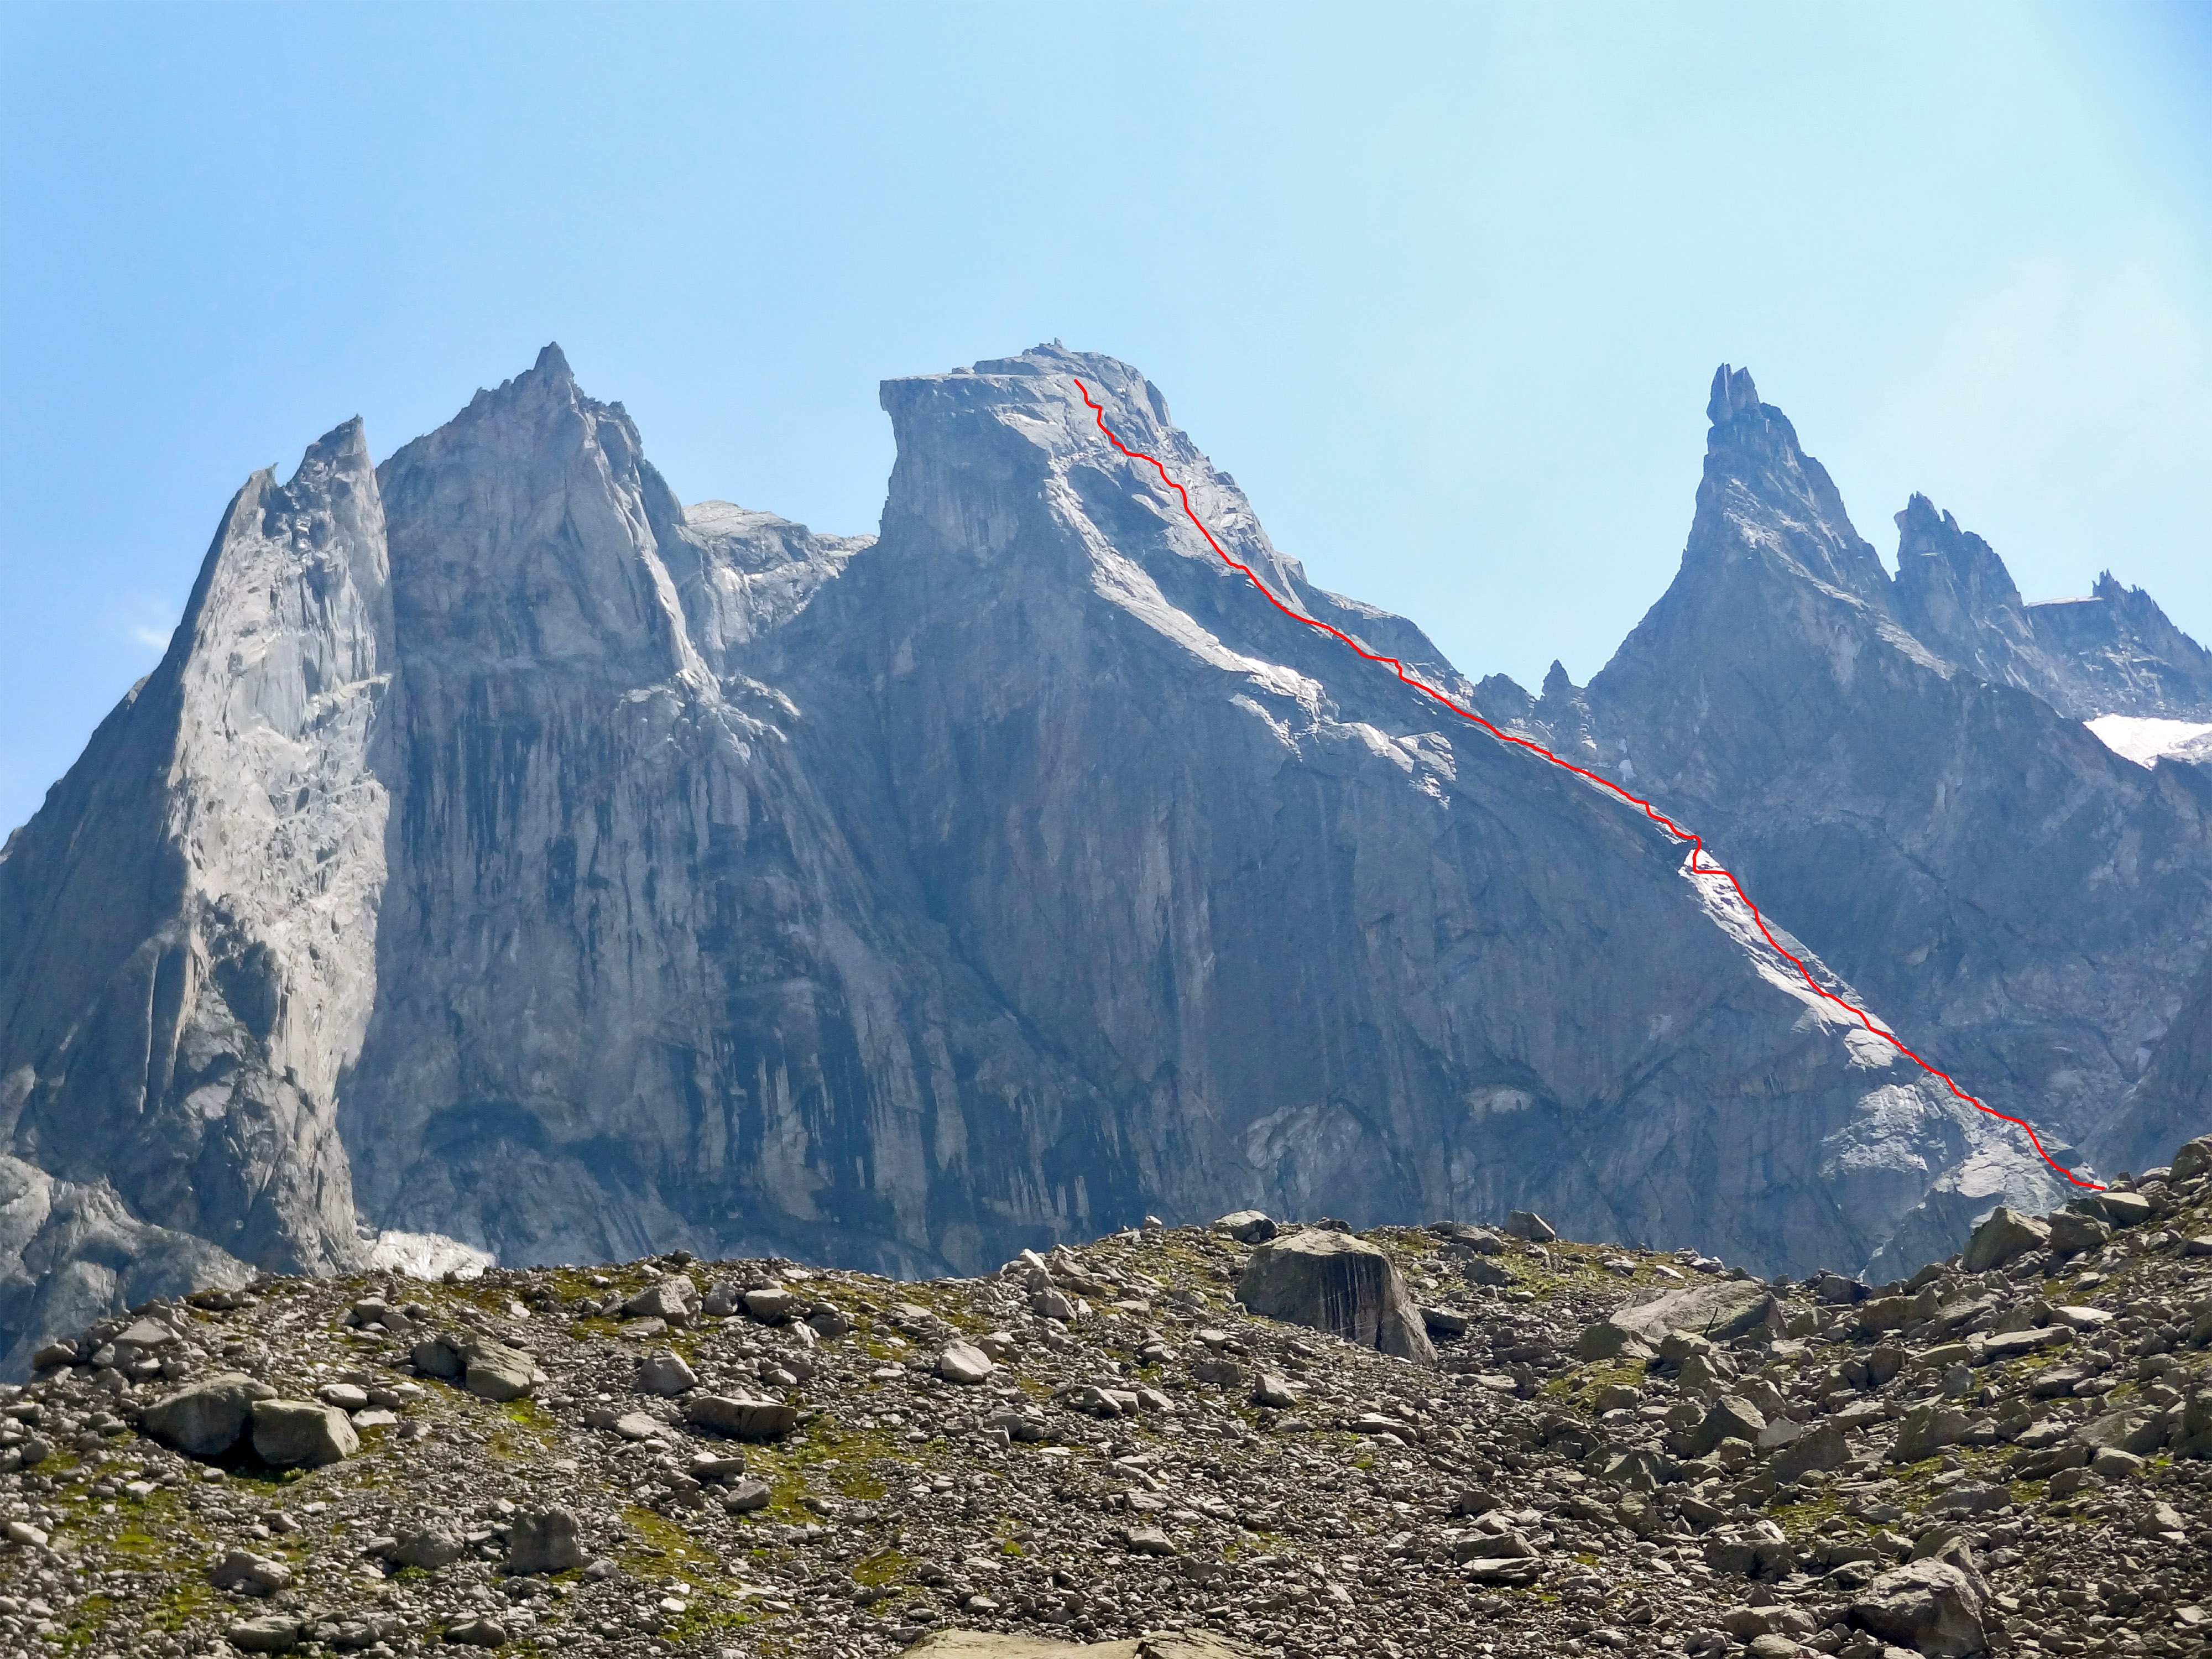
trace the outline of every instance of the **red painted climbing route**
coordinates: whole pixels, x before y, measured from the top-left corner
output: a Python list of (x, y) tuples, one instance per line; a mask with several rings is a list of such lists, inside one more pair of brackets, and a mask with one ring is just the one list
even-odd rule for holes
[(1526, 750), (1552, 764), (1586, 780), (1633, 806), (1668, 835), (1691, 847), (1690, 873), (1725, 879), (1769, 946), (1794, 968), (1814, 995), (1844, 1011), (1869, 1032), (1942, 1083), (1957, 1100), (2021, 1129), (2046, 1164), (2074, 1185), (2104, 1191), (2100, 1184), (2081, 1179), (2052, 1160), (2027, 1122), (1998, 1111), (1962, 1090), (1950, 1075), (1924, 1060), (1860, 1008), (1817, 983), (1804, 962), (1783, 946), (1731, 872), (1709, 861), (1701, 838), (1607, 777), (1567, 761), (1539, 744), (1507, 732), (1407, 671), (1400, 659), (1373, 653), (1343, 631), (1286, 605), (1250, 568), (1231, 556), (1193, 510), (1187, 492), (1157, 457), (1130, 448), (1105, 424), (1103, 406), (1093, 399), (1080, 378), (1071, 377), (1107, 441), (1125, 457), (1152, 465), (1178, 498), (1188, 519), (1224, 565), (1243, 574), (1266, 599), (1287, 617), (1334, 638), (1366, 660), (1391, 668), (1401, 682), (1484, 731), (1502, 744)]

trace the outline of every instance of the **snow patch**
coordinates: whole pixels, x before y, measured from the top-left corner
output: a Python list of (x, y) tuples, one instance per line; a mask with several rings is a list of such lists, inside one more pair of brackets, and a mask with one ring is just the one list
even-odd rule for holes
[(438, 1279), (449, 1271), (473, 1279), (497, 1263), (495, 1255), (443, 1235), (386, 1230), (379, 1232), (368, 1249), (369, 1266), (373, 1270), (394, 1271), (423, 1280)]
[[(1877, 1070), (1893, 1063), (1897, 1051), (1876, 1032), (1869, 1032), (1851, 1010), (1819, 994), (1769, 940), (1731, 880), (1718, 872), (1698, 868), (1695, 851), (1685, 855), (1680, 868), (1711, 921), (1741, 949), (1759, 976), (1782, 993), (1803, 1004), (1807, 1012), (1797, 1023), (1826, 1027), (1844, 1036), (1852, 1065)], [(1771, 922), (1768, 927), (1782, 946), (1825, 974), (1826, 970), (1802, 941)], [(1840, 980), (1833, 980), (1833, 993), (1850, 1001), (1856, 995)]]
[(1254, 658), (1234, 650), (1166, 598), (1144, 567), (1115, 550), (1088, 521), (1071, 515), (1072, 521), (1090, 544), (1093, 557), (1093, 590), (1214, 667), (1243, 675), (1265, 692), (1288, 699), (1311, 711), (1318, 711), (1325, 696), (1319, 683), (1286, 666)]
[(2162, 757), (2196, 762), (2212, 758), (2212, 726), (2168, 719), (2112, 714), (2085, 721), (2087, 730), (2112, 751), (2142, 767), (2150, 768)]

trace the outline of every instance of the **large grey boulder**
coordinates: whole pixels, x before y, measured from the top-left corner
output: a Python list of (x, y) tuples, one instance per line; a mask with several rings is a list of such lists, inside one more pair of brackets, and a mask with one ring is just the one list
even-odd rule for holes
[(521, 1575), (554, 1573), (584, 1565), (590, 1558), (580, 1541), (576, 1516), (564, 1509), (520, 1512), (510, 1520), (507, 1540), (507, 1566), (511, 1572)]
[(159, 1355), (175, 1347), (181, 1340), (176, 1328), (161, 1320), (149, 1317), (136, 1319), (109, 1339), (118, 1365), (128, 1366), (149, 1355)]
[(622, 1310), (625, 1316), (635, 1318), (659, 1318), (678, 1328), (686, 1324), (702, 1299), (694, 1282), (684, 1274), (669, 1274), (655, 1279), (624, 1301)]
[(1916, 1462), (1961, 1441), (1972, 1423), (1966, 1413), (1942, 1400), (1915, 1406), (1902, 1419), (1889, 1459), (1898, 1464)]
[(1614, 1311), (1606, 1322), (1617, 1330), (1656, 1350), (1672, 1334), (1692, 1335), (1717, 1342), (1731, 1340), (1778, 1322), (1776, 1301), (1764, 1285), (1752, 1281), (1716, 1279), (1657, 1295)]
[(697, 1386), (698, 1376), (682, 1358), (672, 1351), (664, 1350), (648, 1355), (640, 1364), (636, 1380), (638, 1388), (644, 1392), (664, 1396), (676, 1396)]
[(273, 1467), (319, 1467), (349, 1457), (359, 1450), (359, 1438), (344, 1411), (318, 1402), (264, 1398), (252, 1404), (253, 1449), (263, 1462)]
[(1958, 1567), (1941, 1560), (1923, 1559), (1890, 1570), (1878, 1576), (1850, 1605), (1850, 1622), (1884, 1640), (1932, 1659), (1962, 1659), (1983, 1652), (1987, 1643), (1981, 1619), (1982, 1596), (1966, 1573)]
[(2172, 1436), (2176, 1456), (2197, 1459), (2212, 1458), (2212, 1389), (2202, 1389), (2192, 1391), (2185, 1402), (2181, 1424)]
[(469, 1345), (462, 1383), (470, 1393), (497, 1403), (529, 1396), (534, 1390), (538, 1375), (535, 1362), (527, 1355), (498, 1342), (479, 1339)]
[(1346, 1234), (1310, 1229), (1273, 1240), (1255, 1249), (1238, 1286), (1238, 1297), (1252, 1312), (1319, 1330), (1421, 1364), (1433, 1365), (1437, 1358), (1419, 1310), (1412, 1302), (1399, 1271), (1385, 1251)]
[(1601, 1319), (1585, 1327), (1577, 1338), (1576, 1357), (1588, 1363), (1613, 1360), (1641, 1364), (1654, 1357), (1654, 1348), (1639, 1335), (1626, 1329), (1610, 1319)]
[(2049, 1245), (2054, 1253), (2062, 1257), (2069, 1257), (2102, 1247), (2112, 1237), (2112, 1228), (2102, 1220), (2070, 1209), (2055, 1212), (2048, 1218)]
[(2139, 1194), (2127, 1191), (2107, 1191), (2085, 1200), (2103, 1214), (2115, 1229), (2123, 1229), (2140, 1224), (2150, 1218), (2153, 1212), (2150, 1201)]
[(220, 1588), (256, 1596), (269, 1596), (289, 1587), (294, 1583), (294, 1570), (283, 1562), (258, 1555), (240, 1548), (230, 1548), (209, 1570), (209, 1580)]
[(747, 1291), (742, 1297), (746, 1311), (750, 1317), (769, 1324), (781, 1324), (792, 1319), (799, 1309), (799, 1299), (794, 1293), (781, 1285)]
[(689, 1422), (738, 1438), (765, 1441), (783, 1437), (797, 1426), (797, 1408), (787, 1403), (765, 1399), (696, 1394), (685, 1401), (684, 1416)]
[(409, 1359), (416, 1371), (423, 1375), (447, 1380), (459, 1379), (465, 1372), (469, 1339), (450, 1333), (440, 1333), (423, 1338), (413, 1345)]
[(1541, 1216), (1532, 1212), (1516, 1209), (1510, 1211), (1502, 1230), (1510, 1237), (1540, 1243), (1553, 1242), (1559, 1237), (1556, 1230)]
[(946, 1344), (938, 1355), (935, 1364), (936, 1375), (947, 1381), (962, 1384), (976, 1384), (986, 1381), (997, 1368), (994, 1361), (979, 1347), (963, 1340), (956, 1340)]
[(214, 1375), (171, 1393), (144, 1409), (139, 1420), (145, 1432), (178, 1450), (197, 1457), (217, 1457), (230, 1450), (247, 1431), (255, 1402), (274, 1397), (273, 1387), (241, 1373), (226, 1372)]
[(1240, 1243), (1263, 1243), (1275, 1237), (1279, 1230), (1274, 1221), (1262, 1211), (1246, 1209), (1223, 1215), (1211, 1224), (1211, 1231), (1223, 1234)]
[(756, 1479), (742, 1478), (732, 1483), (722, 1499), (725, 1509), (733, 1514), (750, 1513), (767, 1507), (773, 1498), (773, 1491), (767, 1484)]
[(225, 1629), (225, 1638), (232, 1647), (250, 1653), (285, 1653), (300, 1645), (303, 1623), (299, 1618), (281, 1614), (270, 1614), (234, 1622)]
[(2162, 1409), (2146, 1404), (2125, 1405), (2094, 1418), (2076, 1430), (2075, 1437), (2084, 1445), (2094, 1449), (2111, 1449), (2141, 1456), (2157, 1450), (2166, 1437)]
[(2050, 1225), (2000, 1205), (1973, 1231), (1962, 1255), (1960, 1266), (1966, 1273), (1977, 1273), (2007, 1266), (2018, 1258), (2045, 1247), (2051, 1238)]
[(400, 1565), (426, 1570), (435, 1570), (450, 1565), (460, 1557), (466, 1547), (459, 1533), (449, 1525), (441, 1524), (419, 1529), (399, 1540), (392, 1558)]
[(1755, 1444), (1767, 1424), (1765, 1416), (1747, 1401), (1724, 1394), (1715, 1401), (1695, 1427), (1682, 1433), (1674, 1449), (1680, 1456), (1700, 1457), (1715, 1449), (1724, 1439), (1736, 1439)]
[(1832, 1421), (1824, 1421), (1792, 1438), (1771, 1454), (1768, 1462), (1778, 1481), (1788, 1482), (1809, 1471), (1832, 1471), (1844, 1466), (1850, 1453), (1843, 1430)]
[(457, 1382), (481, 1398), (505, 1402), (533, 1393), (538, 1372), (535, 1363), (528, 1355), (482, 1334), (444, 1332), (424, 1338), (414, 1344), (410, 1358), (418, 1373)]

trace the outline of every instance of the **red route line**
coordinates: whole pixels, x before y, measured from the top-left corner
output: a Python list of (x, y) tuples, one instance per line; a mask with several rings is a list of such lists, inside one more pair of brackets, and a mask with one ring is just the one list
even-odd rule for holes
[(2071, 1183), (2093, 1190), (2106, 1190), (2100, 1184), (2085, 1181), (2055, 1163), (2026, 1121), (1997, 1111), (1960, 1089), (1949, 1074), (1931, 1065), (1856, 1006), (1820, 986), (1802, 961), (1781, 945), (1732, 872), (1717, 866), (1702, 866), (1698, 861), (1706, 856), (1701, 838), (1607, 777), (1572, 763), (1533, 741), (1509, 733), (1409, 672), (1399, 659), (1372, 653), (1340, 629), (1286, 606), (1254, 571), (1228, 554), (1192, 509), (1187, 492), (1156, 457), (1128, 447), (1104, 422), (1103, 405), (1093, 400), (1080, 379), (1071, 376), (1104, 436), (1124, 456), (1153, 465), (1164, 483), (1177, 494), (1187, 517), (1224, 563), (1243, 574), (1276, 609), (1290, 618), (1334, 637), (1366, 660), (1391, 667), (1401, 682), (1484, 730), (1503, 744), (1521, 748), (1621, 798), (1674, 837), (1692, 846), (1690, 874), (1725, 878), (1770, 946), (1795, 968), (1814, 994), (1848, 1012), (1868, 1030), (1944, 1084), (1955, 1098), (1986, 1114), (2021, 1128), (2046, 1164)]

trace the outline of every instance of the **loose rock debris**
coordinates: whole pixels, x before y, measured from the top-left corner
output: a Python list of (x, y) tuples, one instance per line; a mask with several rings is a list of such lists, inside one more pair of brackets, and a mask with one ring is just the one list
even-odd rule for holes
[[(990, 1278), (908, 1284), (780, 1261), (698, 1262), (680, 1252), (620, 1267), (489, 1271), (466, 1280), (276, 1279), (136, 1309), (40, 1353), (35, 1381), (0, 1392), (0, 1651), (83, 1655), (553, 1653), (1145, 1659), (1599, 1654), (1925, 1656), (2212, 1653), (2204, 1517), (2212, 1470), (2212, 1137), (2051, 1218), (1993, 1214), (1958, 1257), (1878, 1288), (1834, 1274), (1765, 1284), (1707, 1258), (1562, 1243), (1538, 1217), (1516, 1217), (1514, 1236), (1451, 1222), (1359, 1236), (1240, 1213), (1212, 1228), (1152, 1226), (1020, 1259)], [(1237, 1292), (1249, 1279), (1279, 1316), (1249, 1315)]]

